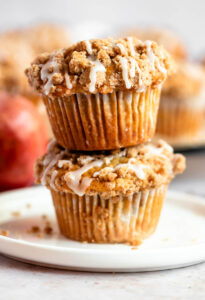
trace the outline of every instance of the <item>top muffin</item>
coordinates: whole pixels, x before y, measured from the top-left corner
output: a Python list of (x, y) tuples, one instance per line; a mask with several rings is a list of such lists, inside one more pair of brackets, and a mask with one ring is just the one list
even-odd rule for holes
[(161, 85), (173, 68), (172, 60), (169, 55), (162, 46), (158, 46), (155, 42), (147, 41), (143, 42), (134, 37), (115, 40), (111, 38), (102, 40), (98, 39), (80, 42), (68, 48), (59, 50), (49, 54), (43, 54), (37, 57), (31, 65), (26, 71), (27, 76), (30, 83), (34, 88), (44, 95), (51, 97), (67, 96), (78, 93), (92, 94), (101, 93), (111, 93), (115, 90), (135, 90), (142, 91), (148, 86), (156, 87)]

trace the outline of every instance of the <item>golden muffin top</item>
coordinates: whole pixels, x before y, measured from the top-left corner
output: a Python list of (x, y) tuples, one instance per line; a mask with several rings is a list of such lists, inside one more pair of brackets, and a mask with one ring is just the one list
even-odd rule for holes
[(60, 147), (54, 139), (49, 145), (47, 153), (37, 160), (35, 170), (36, 182), (41, 183), (52, 189), (59, 191), (64, 191), (83, 196), (84, 194), (91, 195), (98, 193), (103, 197), (107, 198), (119, 195), (127, 195), (144, 190), (154, 188), (166, 184), (178, 173), (182, 173), (185, 168), (185, 159), (183, 155), (177, 154), (173, 154), (173, 149), (165, 142), (161, 140), (156, 145), (149, 143), (137, 146), (119, 150), (104, 151), (88, 153), (89, 152), (71, 152)]
[(158, 46), (155, 42), (147, 41), (143, 42), (134, 37), (115, 40), (111, 38), (82, 41), (68, 48), (56, 51), (50, 54), (46, 53), (38, 56), (26, 71), (26, 74), (31, 85), (42, 94), (51, 97), (66, 96), (77, 93), (87, 93), (91, 94), (100, 93), (111, 93), (116, 90), (134, 90), (143, 91), (147, 86), (157, 87), (161, 85), (173, 69), (173, 62), (169, 55), (162, 46)]

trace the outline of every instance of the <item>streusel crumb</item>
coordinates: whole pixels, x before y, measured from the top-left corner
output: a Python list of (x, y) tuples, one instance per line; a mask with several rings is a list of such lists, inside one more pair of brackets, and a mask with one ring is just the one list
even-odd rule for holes
[(165, 141), (160, 141), (155, 145), (149, 143), (129, 148), (113, 151), (95, 152), (91, 154), (78, 153), (69, 151), (62, 148), (54, 141), (49, 145), (47, 154), (38, 159), (35, 169), (36, 179), (36, 183), (41, 183), (52, 189), (59, 191), (64, 191), (74, 193), (80, 196), (86, 194), (90, 195), (98, 193), (105, 197), (112, 197), (123, 194), (125, 195), (157, 187), (164, 184), (168, 184), (171, 179), (178, 173), (182, 173), (185, 168), (185, 159), (183, 155), (177, 154), (173, 154), (173, 150)]
[(175, 33), (170, 30), (166, 28), (161, 28), (140, 27), (132, 29), (131, 29), (121, 33), (121, 36), (125, 36), (130, 35), (134, 36), (143, 41), (148, 40), (152, 40), (159, 44), (159, 45), (163, 45), (166, 50), (177, 59), (185, 59), (187, 56), (187, 51), (186, 47), (183, 42)]
[(42, 94), (51, 97), (66, 96), (77, 93), (110, 93), (116, 90), (135, 90), (142, 91), (148, 86), (156, 87), (162, 84), (167, 77), (173, 70), (173, 61), (163, 47), (159, 46), (154, 42), (148, 41), (143, 42), (133, 37), (129, 37), (123, 39), (115, 40), (111, 38), (102, 40), (100, 39), (80, 42), (67, 49), (62, 49), (51, 54), (45, 53), (37, 57), (31, 65), (25, 72), (31, 85)]

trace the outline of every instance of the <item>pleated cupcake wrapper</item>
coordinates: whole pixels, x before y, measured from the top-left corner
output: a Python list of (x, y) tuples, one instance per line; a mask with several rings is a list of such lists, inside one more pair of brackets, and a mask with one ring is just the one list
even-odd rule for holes
[(92, 95), (76, 94), (68, 97), (52, 99), (44, 98), (44, 102), (46, 106), (54, 134), (59, 144), (71, 150), (96, 150), (115, 149), (143, 143), (152, 138), (155, 132), (157, 114), (159, 105), (160, 89), (153, 89), (149, 87), (144, 92), (138, 93), (134, 91), (124, 92), (114, 92), (110, 94), (90, 94)]
[(199, 107), (190, 106), (183, 102), (170, 99), (161, 99), (158, 115), (156, 131), (157, 135), (162, 135), (160, 136), (168, 138), (170, 137), (173, 141), (173, 138), (187, 138), (196, 136), (201, 133), (203, 125), (204, 116), (203, 109)]
[(100, 195), (90, 196), (86, 195), (82, 197), (69, 193), (51, 190), (53, 200), (60, 230), (63, 235), (71, 239), (80, 241), (100, 243), (125, 243), (127, 242), (134, 245), (140, 244), (143, 240), (152, 234), (155, 230), (159, 220), (161, 210), (165, 196), (167, 186), (162, 186), (162, 187), (133, 194), (132, 196), (123, 196), (107, 199), (100, 198)]

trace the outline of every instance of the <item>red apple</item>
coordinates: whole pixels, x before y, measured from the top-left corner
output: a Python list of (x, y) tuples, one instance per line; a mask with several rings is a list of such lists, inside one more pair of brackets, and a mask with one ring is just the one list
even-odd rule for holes
[(34, 179), (33, 174), (35, 160), (46, 151), (46, 148), (48, 140), (48, 131), (45, 120), (34, 105), (26, 99), (20, 96), (12, 96), (3, 92), (0, 92), (0, 190), (4, 190), (9, 189), (27, 186), (32, 184)]

